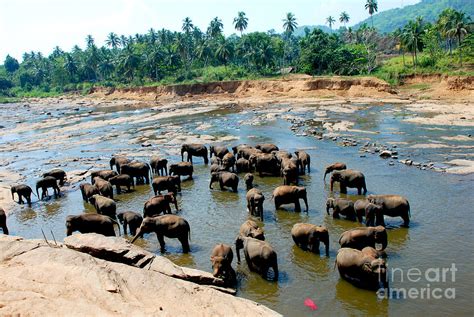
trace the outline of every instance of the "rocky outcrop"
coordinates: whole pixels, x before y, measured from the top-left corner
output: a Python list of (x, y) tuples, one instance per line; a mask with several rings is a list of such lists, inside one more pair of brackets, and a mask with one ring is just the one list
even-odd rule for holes
[[(231, 315), (278, 316), (276, 312), (254, 302), (223, 293), (209, 287), (168, 276), (151, 267), (159, 257), (153, 260), (150, 267), (140, 268), (131, 265), (103, 260), (86, 253), (76, 251), (61, 245), (52, 247), (41, 241), (27, 240), (16, 237), (0, 235), (0, 315), (73, 316), (150, 316), (158, 315), (173, 316), (191, 315), (196, 316), (227, 316)], [(137, 251), (133, 248), (122, 247), (123, 256), (132, 262), (141, 257), (132, 254)], [(68, 243), (80, 246), (80, 241), (72, 241)], [(108, 253), (115, 242), (108, 244)]]

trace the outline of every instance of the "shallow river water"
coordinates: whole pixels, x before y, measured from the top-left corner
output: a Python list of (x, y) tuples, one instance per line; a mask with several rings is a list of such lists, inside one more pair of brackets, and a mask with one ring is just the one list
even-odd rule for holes
[[(127, 152), (129, 157), (146, 160), (154, 154), (161, 153), (171, 161), (181, 160), (177, 155), (181, 143), (188, 137), (200, 135), (203, 143), (224, 138), (224, 144), (271, 142), (286, 150), (305, 149), (311, 156), (311, 174), (301, 177), (301, 182), (308, 190), (309, 212), (296, 213), (290, 208), (275, 211), (270, 199), (272, 190), (283, 182), (275, 177), (255, 178), (255, 183), (265, 193), (264, 222), (259, 222), (264, 229), (266, 240), (277, 250), (280, 275), (278, 282), (267, 281), (248, 270), (245, 259), (236, 267), (238, 274), (238, 296), (252, 299), (288, 316), (317, 315), (346, 316), (379, 315), (408, 315), (419, 316), (470, 315), (474, 312), (473, 235), (473, 175), (460, 176), (421, 170), (398, 163), (392, 166), (375, 155), (362, 158), (356, 147), (341, 147), (330, 141), (317, 139), (311, 136), (297, 136), (290, 129), (291, 123), (281, 117), (265, 117), (267, 110), (251, 111), (216, 110), (190, 115), (148, 120), (155, 110), (136, 108), (98, 108), (90, 115), (83, 108), (79, 112), (59, 110), (51, 115), (59, 120), (49, 127), (33, 125), (39, 122), (48, 122), (48, 115), (34, 114), (30, 117), (22, 115), (23, 124), (31, 124), (31, 129), (3, 131), (0, 140), (0, 158), (9, 164), (5, 168), (21, 172), (32, 187), (40, 172), (61, 165), (66, 171), (106, 167), (112, 153)], [(387, 219), (389, 240), (387, 251), (389, 270), (399, 268), (393, 276), (389, 274), (391, 288), (411, 290), (411, 296), (379, 299), (374, 292), (356, 288), (340, 278), (334, 267), (339, 235), (344, 231), (360, 225), (355, 222), (334, 219), (326, 214), (325, 201), (328, 196), (340, 196), (339, 192), (330, 193), (328, 184), (323, 182), (323, 167), (335, 161), (347, 162), (348, 167), (363, 171), (366, 177), (368, 193), (405, 195), (410, 201), (412, 218), (410, 228), (400, 228), (401, 218)], [(238, 193), (209, 189), (209, 171), (200, 158), (195, 158), (195, 178), (191, 181), (184, 181), (182, 193), (178, 197), (181, 210), (178, 214), (187, 219), (191, 226), (191, 254), (182, 254), (179, 241), (166, 239), (167, 257), (177, 264), (207, 271), (211, 270), (209, 255), (214, 245), (221, 242), (233, 245), (240, 226), (249, 216), (246, 210), (245, 191), (242, 180)], [(83, 202), (77, 187), (67, 189), (61, 198), (33, 204), (32, 208), (17, 206), (10, 211), (9, 224), (11, 234), (31, 238), (42, 238), (41, 227), (50, 238), (50, 230), (59, 241), (65, 237), (65, 215), (93, 212), (92, 206)], [(435, 137), (438, 130), (426, 130), (400, 121), (393, 113), (385, 114), (376, 108), (368, 107), (356, 113), (359, 121), (355, 127), (369, 131), (399, 131), (403, 133), (360, 134), (362, 139), (368, 135), (372, 140), (414, 143)], [(290, 230), (297, 221), (326, 225), (330, 233), (330, 257), (316, 255), (297, 248), (291, 239)], [(150, 186), (140, 185), (132, 192), (115, 196), (119, 211), (130, 210), (141, 212), (144, 202), (153, 195)], [(159, 253), (159, 244), (153, 233), (137, 243), (150, 251)], [(18, 125), (18, 116), (6, 115), (12, 110), (5, 107), (2, 111), (6, 129), (12, 129)], [(450, 154), (457, 150), (434, 153), (411, 150), (410, 154), (436, 159), (436, 155)], [(131, 140), (145, 134), (154, 146), (145, 148)], [(445, 136), (469, 132), (461, 127), (451, 132), (449, 127), (444, 127)], [(308, 297), (319, 307), (314, 312), (303, 304)], [(419, 279), (406, 273), (413, 268), (421, 271)], [(444, 282), (441, 273), (454, 265), (456, 272), (448, 271)], [(349, 189), (348, 198), (355, 200), (361, 197)], [(169, 139), (163, 138), (171, 131), (180, 134)], [(35, 138), (45, 141), (35, 148)], [(408, 149), (399, 148), (399, 152), (408, 153)], [(299, 116), (308, 117), (307, 111)], [(436, 280), (438, 269), (441, 276)], [(63, 134), (69, 135), (61, 141)]]

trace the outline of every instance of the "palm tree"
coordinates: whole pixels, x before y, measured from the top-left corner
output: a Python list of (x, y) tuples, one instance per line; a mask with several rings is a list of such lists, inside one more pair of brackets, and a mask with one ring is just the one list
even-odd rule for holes
[(231, 48), (229, 41), (223, 38), (219, 43), (216, 50), (215, 55), (216, 57), (224, 63), (225, 68), (227, 67), (227, 63), (232, 53)]
[(403, 30), (403, 36), (402, 36), (404, 44), (409, 48), (411, 48), (414, 67), (416, 68), (417, 62), (417, 51), (419, 43), (420, 38), (422, 33), (422, 17), (418, 17), (414, 20), (410, 20), (405, 26)]
[(442, 37), (446, 39), (446, 44), (447, 48), (449, 51), (450, 57), (452, 54), (452, 40), (451, 36), (450, 36), (446, 33), (455, 26), (455, 18), (456, 12), (455, 10), (451, 8), (447, 8), (441, 12), (436, 23), (438, 30), (440, 33)]
[(117, 34), (113, 32), (112, 32), (110, 33), (109, 33), (105, 42), (107, 46), (108, 46), (114, 49), (117, 49), (120, 44), (120, 40)]
[(128, 38), (124, 35), (121, 35), (120, 38), (120, 44), (122, 47), (126, 47), (127, 46), (129, 42)]
[(77, 75), (77, 65), (70, 53), (66, 53), (65, 56), (65, 61), (63, 65), (63, 66), (68, 74), (69, 74), (71, 81), (74, 81), (74, 77), (76, 73)]
[(454, 18), (455, 26), (453, 27), (447, 31), (447, 35), (451, 37), (456, 37), (458, 40), (458, 46), (460, 61), (460, 65), (462, 68), (462, 48), (461, 43), (463, 35), (464, 36), (468, 33), (467, 28), (467, 23), (470, 18), (471, 17), (466, 17), (466, 15), (464, 12), (460, 12), (456, 11)]
[(215, 17), (210, 23), (210, 24), (207, 31), (209, 35), (213, 38), (215, 38), (220, 35), (221, 35), (223, 27), (223, 25), (222, 20), (221, 20), (217, 17)]
[(239, 13), (238, 11), (238, 16), (233, 20), (235, 29), (239, 31), (240, 31), (242, 37), (243, 30), (244, 30), (247, 28), (248, 24), (248, 19), (245, 14), (244, 12), (240, 11)]
[(295, 30), (298, 24), (296, 21), (296, 19), (293, 13), (290, 12), (286, 14), (286, 18), (282, 20), (284, 22), (283, 25), (284, 30), (287, 35), (291, 36), (291, 35)]
[(157, 36), (156, 31), (152, 28), (150, 28), (147, 35), (148, 36), (148, 40), (150, 44), (154, 44), (157, 40), (158, 39)]
[(367, 1), (365, 5), (365, 9), (368, 10), (371, 17), (372, 27), (374, 27), (373, 22), (373, 14), (378, 11), (378, 7), (377, 0), (367, 0)]
[(94, 37), (93, 39), (92, 35), (88, 35), (87, 34), (86, 39), (87, 48), (91, 48), (95, 45), (94, 41)]
[(183, 20), (182, 29), (186, 34), (188, 34), (193, 30), (194, 26), (191, 19), (188, 17), (187, 17)]
[(348, 23), (350, 19), (350, 18), (347, 12), (345, 11), (344, 11), (340, 14), (339, 21), (344, 24), (344, 27), (346, 27), (346, 23)]
[(326, 22), (329, 26), (332, 31), (332, 25), (334, 24), (335, 20), (332, 16), (329, 16), (326, 20)]

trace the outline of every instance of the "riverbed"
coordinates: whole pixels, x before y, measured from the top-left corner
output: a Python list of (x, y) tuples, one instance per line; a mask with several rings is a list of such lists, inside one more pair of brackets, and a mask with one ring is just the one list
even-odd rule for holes
[[(270, 282), (249, 271), (244, 260), (236, 266), (238, 274), (238, 295), (258, 302), (288, 316), (319, 315), (464, 315), (472, 314), (473, 260), (473, 174), (460, 175), (443, 172), (453, 159), (472, 160), (474, 152), (470, 125), (423, 125), (409, 119), (429, 114), (416, 114), (409, 108), (394, 104), (274, 104), (255, 107), (200, 105), (182, 107), (170, 104), (159, 107), (140, 103), (121, 101), (99, 104), (81, 104), (59, 101), (39, 106), (24, 104), (1, 105), (3, 127), (0, 131), (0, 168), (4, 176), (0, 185), (6, 187), (13, 181), (22, 181), (33, 187), (41, 173), (56, 167), (63, 168), (73, 179), (66, 184), (61, 198), (38, 202), (35, 197), (32, 207), (8, 204), (10, 234), (31, 238), (42, 238), (41, 228), (49, 239), (63, 240), (65, 233), (65, 219), (67, 215), (94, 211), (92, 206), (82, 201), (78, 186), (83, 176), (93, 169), (108, 168), (108, 161), (113, 154), (124, 154), (131, 158), (147, 161), (153, 155), (162, 155), (172, 162), (179, 161), (179, 147), (184, 142), (235, 145), (241, 143), (275, 143), (282, 149), (293, 151), (303, 149), (311, 155), (311, 173), (301, 177), (301, 182), (308, 190), (309, 212), (295, 213), (291, 207), (276, 211), (270, 199), (272, 190), (283, 182), (275, 177), (255, 178), (255, 184), (265, 193), (264, 220), (258, 223), (264, 228), (266, 239), (277, 251), (280, 274), (278, 282)], [(360, 224), (342, 219), (334, 219), (325, 212), (325, 200), (331, 196), (347, 196), (330, 192), (328, 183), (323, 182), (324, 165), (341, 161), (365, 174), (369, 194), (401, 194), (410, 200), (412, 220), (409, 228), (400, 227), (401, 219), (386, 219), (389, 238), (387, 251), (389, 268), (400, 268), (389, 282), (393, 289), (429, 289), (440, 288), (444, 298), (437, 299), (425, 297), (378, 299), (374, 292), (358, 289), (340, 278), (334, 267), (339, 234)], [(195, 174), (193, 180), (183, 181), (182, 192), (178, 197), (180, 208), (179, 215), (187, 219), (191, 226), (191, 254), (182, 254), (179, 242), (167, 239), (167, 257), (179, 265), (211, 271), (209, 256), (215, 243), (233, 244), (240, 226), (249, 216), (246, 210), (245, 189), (242, 180), (237, 193), (209, 189), (209, 169), (200, 158), (194, 158)], [(295, 247), (289, 231), (296, 222), (306, 222), (328, 226), (330, 234), (330, 257), (312, 254)], [(128, 210), (141, 212), (144, 202), (153, 194), (149, 185), (138, 185), (134, 191), (116, 196), (118, 212)], [(457, 271), (444, 282), (436, 282), (424, 274), (429, 269), (452, 268), (453, 262)], [(366, 152), (362, 149), (366, 143), (384, 146), (397, 153), (397, 158), (381, 159), (372, 147)], [(138, 244), (153, 252), (159, 253), (159, 245), (155, 234), (146, 235)], [(410, 282), (407, 273), (410, 268), (419, 269), (423, 274), (417, 282)], [(314, 312), (303, 304), (308, 297), (319, 307)], [(455, 288), (455, 299), (445, 298), (444, 291)], [(421, 163), (416, 167), (400, 163), (403, 158)], [(362, 197), (350, 189), (347, 197), (354, 200)], [(346, 139), (356, 146), (346, 146)]]

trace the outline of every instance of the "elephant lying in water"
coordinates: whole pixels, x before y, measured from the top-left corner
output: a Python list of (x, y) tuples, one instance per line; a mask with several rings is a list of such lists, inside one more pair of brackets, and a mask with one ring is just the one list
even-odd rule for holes
[(31, 194), (33, 194), (34, 196), (33, 190), (28, 185), (24, 184), (18, 184), (20, 185), (15, 185), (11, 186), (11, 191), (12, 199), (13, 201), (15, 192), (18, 196), (18, 201), (19, 205), (24, 203), (22, 198), (25, 198), (29, 206), (30, 205), (31, 207)]
[(232, 268), (233, 254), (232, 248), (228, 244), (220, 244), (216, 245), (212, 251), (210, 258), (213, 269), (213, 276), (220, 277), (224, 280), (226, 285), (231, 285), (235, 284), (236, 280), (236, 274), (234, 269)]
[[(101, 234), (107, 236), (116, 236), (114, 228), (114, 224), (120, 225), (117, 222), (108, 216), (97, 214), (83, 214), (81, 215), (71, 215), (67, 216), (66, 220), (67, 236), (70, 236), (73, 232), (78, 231), (82, 233), (96, 233)], [(120, 226), (119, 228), (119, 236), (120, 234)]]
[(304, 250), (308, 249), (312, 252), (319, 254), (320, 252), (319, 248), (320, 246), (320, 242), (324, 243), (325, 245), (326, 256), (329, 256), (329, 234), (327, 228), (323, 226), (317, 226), (312, 224), (304, 223), (298, 223), (293, 226), (291, 233), (294, 243)]
[(6, 214), (3, 208), (0, 207), (0, 228), (2, 229), (3, 233), (3, 234), (8, 235), (9, 233), (9, 231), (6, 222), (7, 219)]
[(377, 221), (377, 225), (385, 225), (384, 222), (383, 215), (386, 215), (390, 217), (400, 217), (403, 219), (405, 228), (409, 226), (410, 218), (410, 205), (408, 201), (405, 197), (398, 195), (368, 195), (368, 201), (374, 204), (382, 207), (382, 214)]
[(119, 221), (123, 226), (123, 230), (124, 234), (127, 234), (127, 227), (129, 227), (130, 234), (135, 237), (136, 231), (140, 226), (143, 220), (142, 216), (139, 214), (135, 212), (131, 211), (125, 211), (127, 212), (122, 212), (116, 215)]
[(369, 246), (375, 248), (376, 243), (382, 244), (381, 250), (383, 250), (387, 247), (388, 241), (387, 233), (385, 228), (381, 226), (375, 227), (360, 227), (349, 230), (342, 233), (340, 237), (339, 242), (342, 248), (352, 248), (356, 249), (361, 250), (365, 247)]
[(243, 249), (247, 264), (250, 270), (258, 273), (267, 279), (269, 269), (272, 268), (274, 273), (274, 280), (277, 281), (279, 273), (278, 270), (277, 255), (269, 243), (254, 238), (248, 237), (243, 237), (236, 246), (236, 249), (238, 261), (240, 264), (240, 249), (244, 248)]

